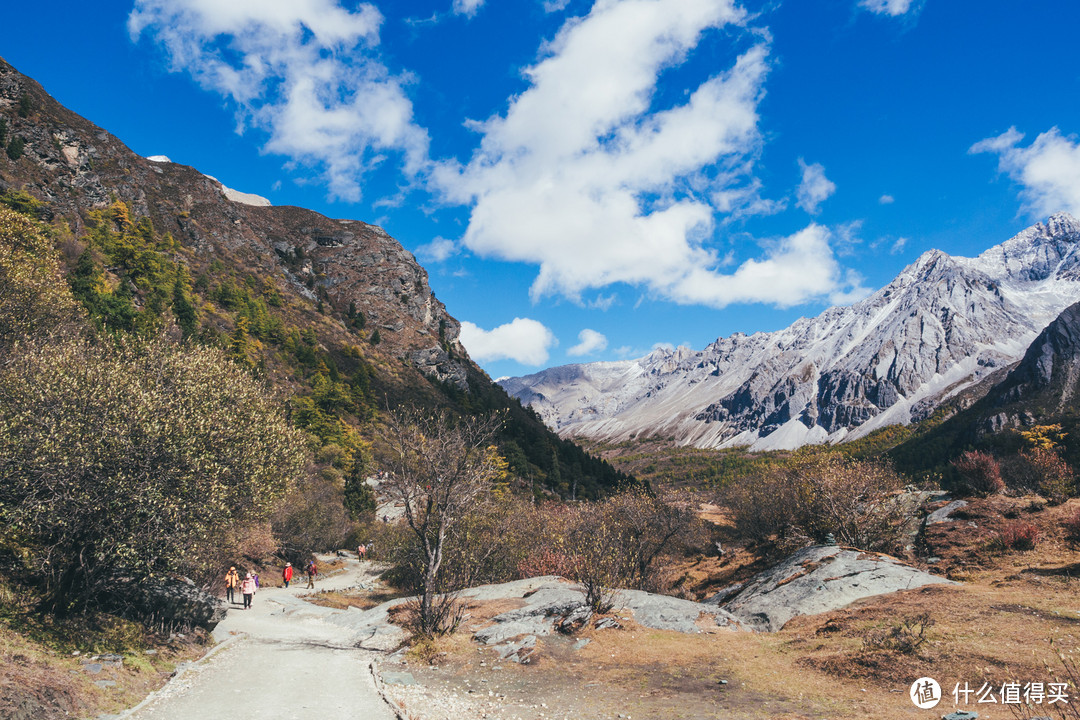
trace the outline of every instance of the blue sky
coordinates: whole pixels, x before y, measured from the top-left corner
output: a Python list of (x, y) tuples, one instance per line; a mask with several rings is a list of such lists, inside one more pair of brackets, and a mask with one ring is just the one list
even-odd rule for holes
[(142, 156), (162, 154), (279, 205), (297, 205), (381, 225), (422, 260), (436, 294), (465, 326), (462, 340), (492, 377), (523, 374), (555, 364), (639, 357), (659, 344), (702, 347), (721, 335), (783, 328), (797, 318), (864, 297), (929, 248), (972, 256), (1059, 209), (1080, 214), (1080, 61), (1063, 34), (1080, 20), (1078, 3), (939, 0), (846, 0), (735, 2), (728, 0), (433, 0), (356, 3), (331, 0), (106, 0), (94, 3), (46, 0), (6, 7), (0, 30), (0, 55), (45, 86), (59, 101), (118, 136)]

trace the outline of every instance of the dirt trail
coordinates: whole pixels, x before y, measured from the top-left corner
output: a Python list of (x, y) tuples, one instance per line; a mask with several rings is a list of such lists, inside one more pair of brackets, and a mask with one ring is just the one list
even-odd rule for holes
[[(254, 717), (269, 720), (394, 720), (395, 716), (376, 690), (370, 666), (376, 654), (355, 648), (356, 638), (333, 619), (344, 612), (316, 606), (302, 601), (305, 582), (294, 582), (290, 588), (263, 588), (256, 593), (251, 611), (245, 611), (234, 605), (213, 633), (225, 646), (172, 681), (147, 702), (123, 717), (135, 720), (234, 720), (239, 717)], [(317, 582), (317, 590), (338, 589), (354, 586), (363, 581), (370, 564), (347, 560), (345, 571)]]

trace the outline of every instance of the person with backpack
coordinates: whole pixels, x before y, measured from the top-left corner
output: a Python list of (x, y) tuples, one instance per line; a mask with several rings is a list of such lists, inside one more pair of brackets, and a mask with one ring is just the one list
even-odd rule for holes
[(317, 573), (317, 567), (314, 559), (309, 561), (306, 569), (307, 573), (308, 581), (307, 589), (314, 589), (314, 584)]
[(291, 563), (287, 563), (283, 570), (282, 576), (285, 588), (288, 588), (291, 580), (293, 576), (293, 568)]
[(250, 572), (246, 574), (246, 575), (240, 586), (243, 597), (243, 605), (245, 610), (251, 609), (253, 597), (257, 589), (257, 586), (255, 580)]
[(235, 604), (234, 594), (240, 584), (240, 580), (237, 572), (235, 566), (231, 566), (226, 574), (225, 578), (227, 601), (231, 604)]

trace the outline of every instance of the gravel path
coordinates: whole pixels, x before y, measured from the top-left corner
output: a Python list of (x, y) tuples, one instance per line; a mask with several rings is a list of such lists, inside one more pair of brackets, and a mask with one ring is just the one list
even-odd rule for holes
[[(394, 720), (395, 716), (377, 691), (371, 669), (376, 654), (355, 648), (356, 637), (334, 620), (344, 612), (304, 603), (302, 596), (307, 593), (301, 581), (288, 588), (265, 588), (256, 593), (251, 611), (245, 611), (234, 606), (214, 631), (215, 638), (226, 646), (184, 672), (146, 702), (125, 717), (134, 720), (232, 720), (245, 717), (273, 720)], [(347, 588), (360, 582), (369, 564), (349, 560), (345, 571), (316, 583), (319, 590)]]

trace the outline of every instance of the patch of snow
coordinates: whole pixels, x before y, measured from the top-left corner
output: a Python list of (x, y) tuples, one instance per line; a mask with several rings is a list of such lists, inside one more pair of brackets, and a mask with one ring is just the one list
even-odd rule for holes
[(148, 161), (160, 163), (171, 163), (172, 161), (167, 156), (163, 155), (155, 155), (146, 157)]

